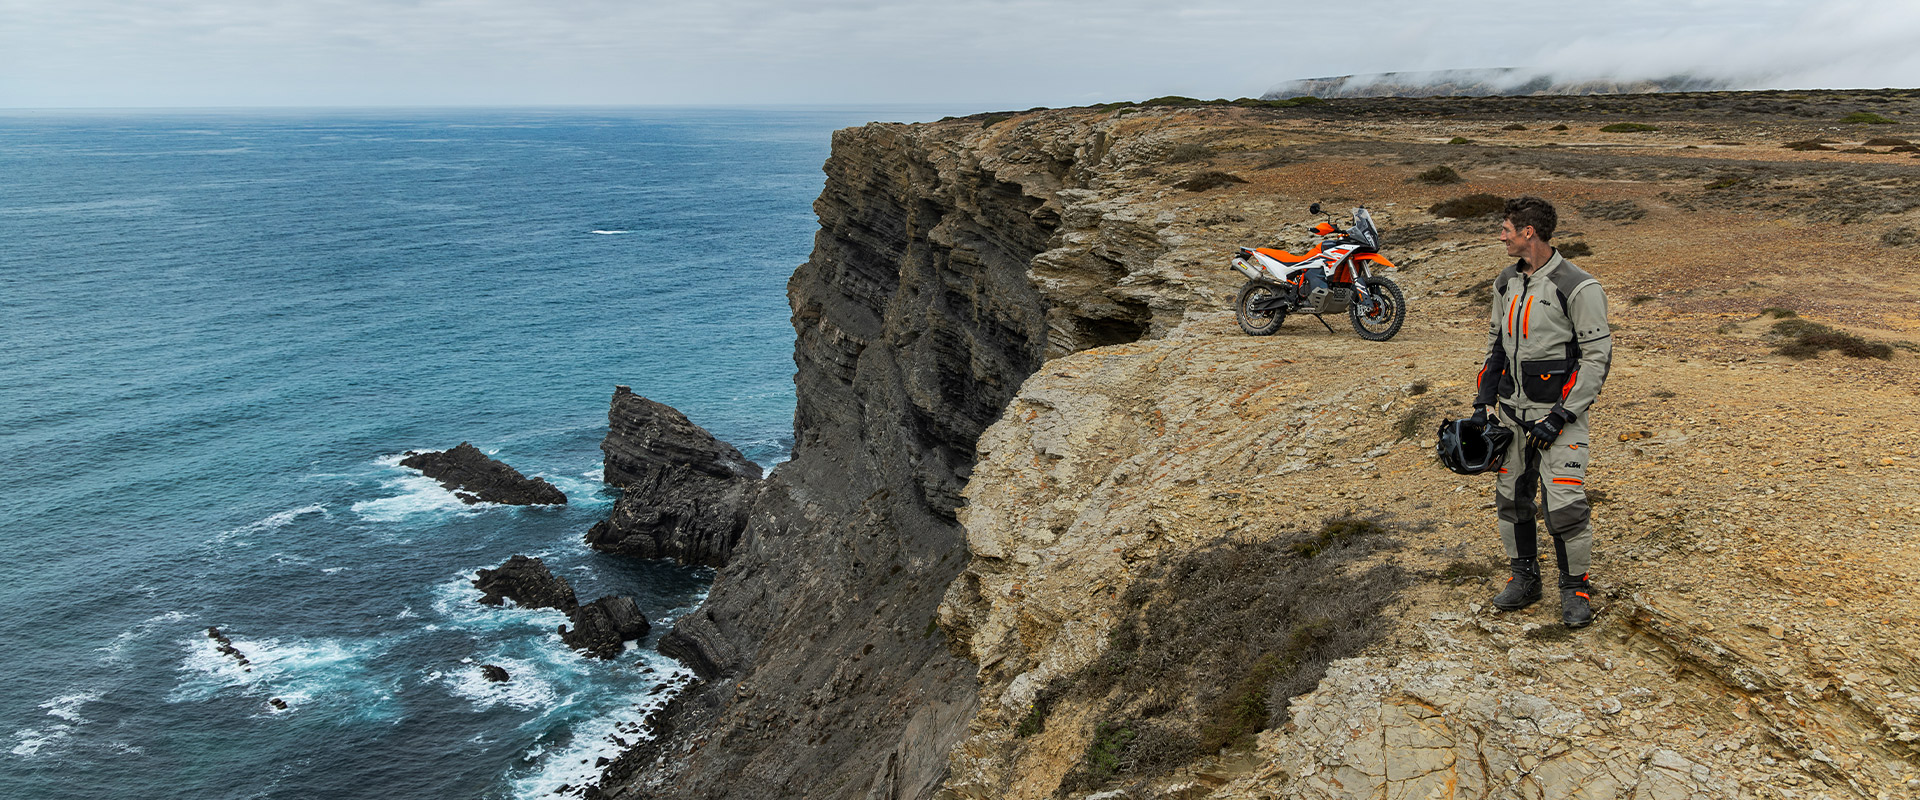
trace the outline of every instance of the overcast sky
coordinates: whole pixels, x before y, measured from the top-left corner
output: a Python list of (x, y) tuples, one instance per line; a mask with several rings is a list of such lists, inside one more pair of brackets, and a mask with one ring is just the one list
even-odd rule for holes
[(0, 107), (936, 103), (967, 111), (1080, 104), (1178, 94), (1205, 98), (1255, 96), (1289, 79), (1389, 71), (1511, 66), (1547, 70), (1563, 77), (1646, 77), (1689, 71), (1734, 79), (1751, 88), (1920, 86), (1920, 6), (1909, 1), (1853, 2), (1750, 0), (1631, 0), (1607, 3), (1372, 0), (1196, 0), (1186, 3), (1139, 0), (790, 0), (0, 0)]

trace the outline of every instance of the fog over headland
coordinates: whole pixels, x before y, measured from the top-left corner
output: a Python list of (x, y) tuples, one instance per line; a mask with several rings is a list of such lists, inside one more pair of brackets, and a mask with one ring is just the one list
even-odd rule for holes
[(874, 3), (869, 0), (574, 0), (564, 3), (502, 0), (0, 0), (0, 107), (355, 105), (933, 103), (965, 110), (1087, 103), (1177, 94), (1208, 98), (1256, 96), (1289, 80), (1323, 76), (1514, 66), (1571, 81), (1644, 79), (1686, 74), (1742, 88), (1851, 88), (1920, 85), (1920, 7), (1895, 3), (1757, 0), (1633, 0), (1596, 4), (1381, 0), (1336, 4), (1298, 0), (1199, 0), (1190, 4), (1133, 0), (965, 0)]

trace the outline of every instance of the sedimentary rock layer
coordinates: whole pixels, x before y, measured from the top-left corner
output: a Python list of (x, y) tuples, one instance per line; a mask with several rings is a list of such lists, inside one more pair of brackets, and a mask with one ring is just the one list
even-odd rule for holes
[(603, 442), (605, 481), (623, 490), (608, 519), (594, 525), (586, 539), (596, 550), (644, 558), (672, 558), (686, 563), (720, 567), (727, 560), (746, 525), (749, 506), (760, 485), (761, 470), (732, 446), (720, 441), (673, 408), (634, 394), (628, 386), (618, 386), (609, 409), (609, 431)]

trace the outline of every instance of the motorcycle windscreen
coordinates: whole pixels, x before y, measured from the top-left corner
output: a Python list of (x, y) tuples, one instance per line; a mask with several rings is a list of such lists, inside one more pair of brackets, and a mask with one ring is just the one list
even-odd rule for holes
[(1349, 235), (1365, 244), (1371, 249), (1380, 250), (1380, 238), (1369, 211), (1364, 206), (1353, 209), (1352, 215), (1354, 223)]

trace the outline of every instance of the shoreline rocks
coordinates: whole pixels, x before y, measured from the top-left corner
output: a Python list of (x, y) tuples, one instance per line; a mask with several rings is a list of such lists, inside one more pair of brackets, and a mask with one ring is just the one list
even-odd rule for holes
[(491, 458), (469, 443), (464, 442), (448, 451), (408, 452), (400, 462), (401, 466), (418, 470), (439, 482), (467, 504), (486, 502), (513, 505), (558, 505), (567, 503), (566, 494), (542, 478), (527, 478), (509, 465)]
[[(602, 659), (613, 659), (623, 650), (625, 642), (643, 639), (651, 631), (651, 625), (632, 598), (625, 596), (606, 596), (586, 604), (580, 604), (570, 583), (564, 578), (553, 575), (541, 558), (515, 554), (498, 568), (478, 570), (472, 585), (483, 592), (482, 604), (499, 607), (508, 599), (523, 608), (553, 608), (566, 614), (573, 625), (558, 628), (562, 641), (586, 655)], [(482, 667), (490, 680), (504, 681), (506, 673), (502, 668), (496, 678), (489, 665)]]
[(628, 386), (617, 386), (609, 410), (609, 431), (601, 446), (605, 456), (605, 482), (624, 490), (607, 519), (591, 527), (585, 541), (598, 551), (642, 558), (671, 558), (683, 563), (719, 567), (727, 561), (747, 524), (748, 511), (761, 483), (762, 470), (733, 447), (717, 439), (675, 409), (633, 393)]

